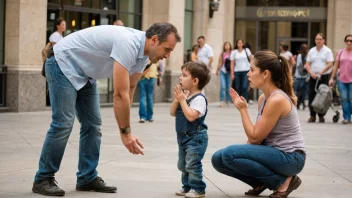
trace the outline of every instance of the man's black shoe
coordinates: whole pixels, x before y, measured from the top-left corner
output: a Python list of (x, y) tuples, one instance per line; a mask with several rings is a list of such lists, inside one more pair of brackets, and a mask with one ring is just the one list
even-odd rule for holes
[(57, 186), (57, 182), (54, 177), (52, 177), (44, 180), (39, 183), (33, 183), (32, 191), (35, 193), (37, 193), (48, 196), (63, 196), (65, 195), (65, 191), (61, 189)]
[(117, 190), (117, 188), (113, 186), (106, 186), (106, 184), (101, 177), (97, 177), (91, 182), (82, 186), (76, 186), (76, 190), (79, 191), (92, 191), (108, 193), (115, 193)]

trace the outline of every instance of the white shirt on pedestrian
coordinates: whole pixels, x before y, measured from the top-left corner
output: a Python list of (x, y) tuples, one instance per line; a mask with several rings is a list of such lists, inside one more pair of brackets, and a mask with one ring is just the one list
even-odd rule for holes
[(55, 42), (53, 43), (58, 43), (62, 38), (63, 40), (63, 36), (59, 33), (56, 31), (50, 35), (49, 40), (51, 43)]
[(198, 49), (198, 53), (197, 54), (198, 60), (202, 62), (207, 65), (209, 64), (209, 60), (212, 56), (213, 58), (213, 51), (211, 47), (207, 44), (203, 44), (205, 45), (203, 47)]
[(250, 50), (247, 48), (246, 47), (244, 51), (244, 49), (240, 52), (236, 49), (232, 51), (230, 58), (231, 61), (235, 61), (234, 70), (236, 72), (249, 71), (250, 69), (250, 64), (248, 60), (251, 55), (252, 55)]
[(88, 81), (93, 82), (97, 79), (102, 79), (112, 77), (114, 61), (116, 61), (126, 68), (130, 75), (137, 73), (142, 73), (147, 64), (148, 56), (144, 56), (145, 38), (146, 40), (145, 32), (120, 26), (112, 25), (102, 25), (84, 29), (73, 33), (67, 36), (54, 46), (54, 52), (56, 60), (62, 72), (74, 86), (76, 90), (80, 90)]
[(289, 51), (284, 52), (282, 53), (281, 51), (280, 55), (284, 57), (286, 57), (284, 58), (288, 61), (290, 61), (292, 56), (293, 56), (291, 52)]
[[(322, 45), (324, 46), (318, 51), (315, 46), (309, 50), (307, 58), (307, 62), (310, 62), (310, 66), (313, 73), (318, 74), (319, 74), (322, 69), (326, 66), (328, 62), (332, 62), (334, 61), (333, 54), (330, 48), (326, 47), (328, 46)], [(324, 73), (324, 74), (328, 74), (331, 73), (332, 68), (329, 69), (329, 70)]]
[(302, 76), (299, 71), (300, 69), (300, 67), (304, 67), (302, 60), (302, 54), (298, 54), (296, 64), (295, 77), (298, 78), (307, 78), (308, 76), (308, 72), (307, 74)]

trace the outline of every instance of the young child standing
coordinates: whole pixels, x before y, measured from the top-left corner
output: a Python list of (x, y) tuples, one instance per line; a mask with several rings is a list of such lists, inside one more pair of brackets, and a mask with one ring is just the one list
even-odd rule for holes
[(210, 80), (210, 71), (206, 65), (200, 62), (188, 62), (181, 67), (182, 73), (179, 79), (181, 83), (174, 88), (174, 93), (175, 99), (170, 108), (170, 115), (176, 117), (176, 126), (177, 138), (179, 149), (178, 158), (178, 168), (182, 173), (182, 189), (176, 192), (176, 195), (192, 198), (197, 197), (204, 197), (206, 185), (202, 178), (202, 165), (201, 160), (203, 159), (208, 143), (207, 126), (204, 121), (207, 114), (207, 100), (201, 92), (203, 88), (207, 85)]

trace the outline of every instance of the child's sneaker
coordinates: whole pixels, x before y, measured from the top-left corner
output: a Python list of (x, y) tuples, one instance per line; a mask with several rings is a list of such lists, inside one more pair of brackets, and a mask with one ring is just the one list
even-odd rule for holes
[(176, 195), (181, 196), (185, 196), (189, 191), (188, 189), (188, 191), (182, 188), (180, 190), (176, 191)]
[(205, 193), (201, 193), (203, 194), (196, 192), (196, 191), (192, 189), (193, 190), (191, 190), (187, 193), (185, 195), (186, 198), (196, 198), (205, 197)]

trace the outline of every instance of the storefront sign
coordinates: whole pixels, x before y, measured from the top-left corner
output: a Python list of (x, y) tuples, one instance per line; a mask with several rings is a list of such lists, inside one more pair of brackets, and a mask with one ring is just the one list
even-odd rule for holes
[(295, 18), (299, 17), (302, 18), (306, 18), (310, 16), (310, 9), (297, 9), (293, 10), (281, 9), (277, 9), (267, 8), (259, 7), (256, 12), (257, 16), (261, 18), (264, 17), (291, 17)]
[(327, 16), (327, 8), (301, 7), (253, 7), (250, 6), (246, 7), (236, 7), (236, 19), (248, 19), (269, 20), (326, 20)]

